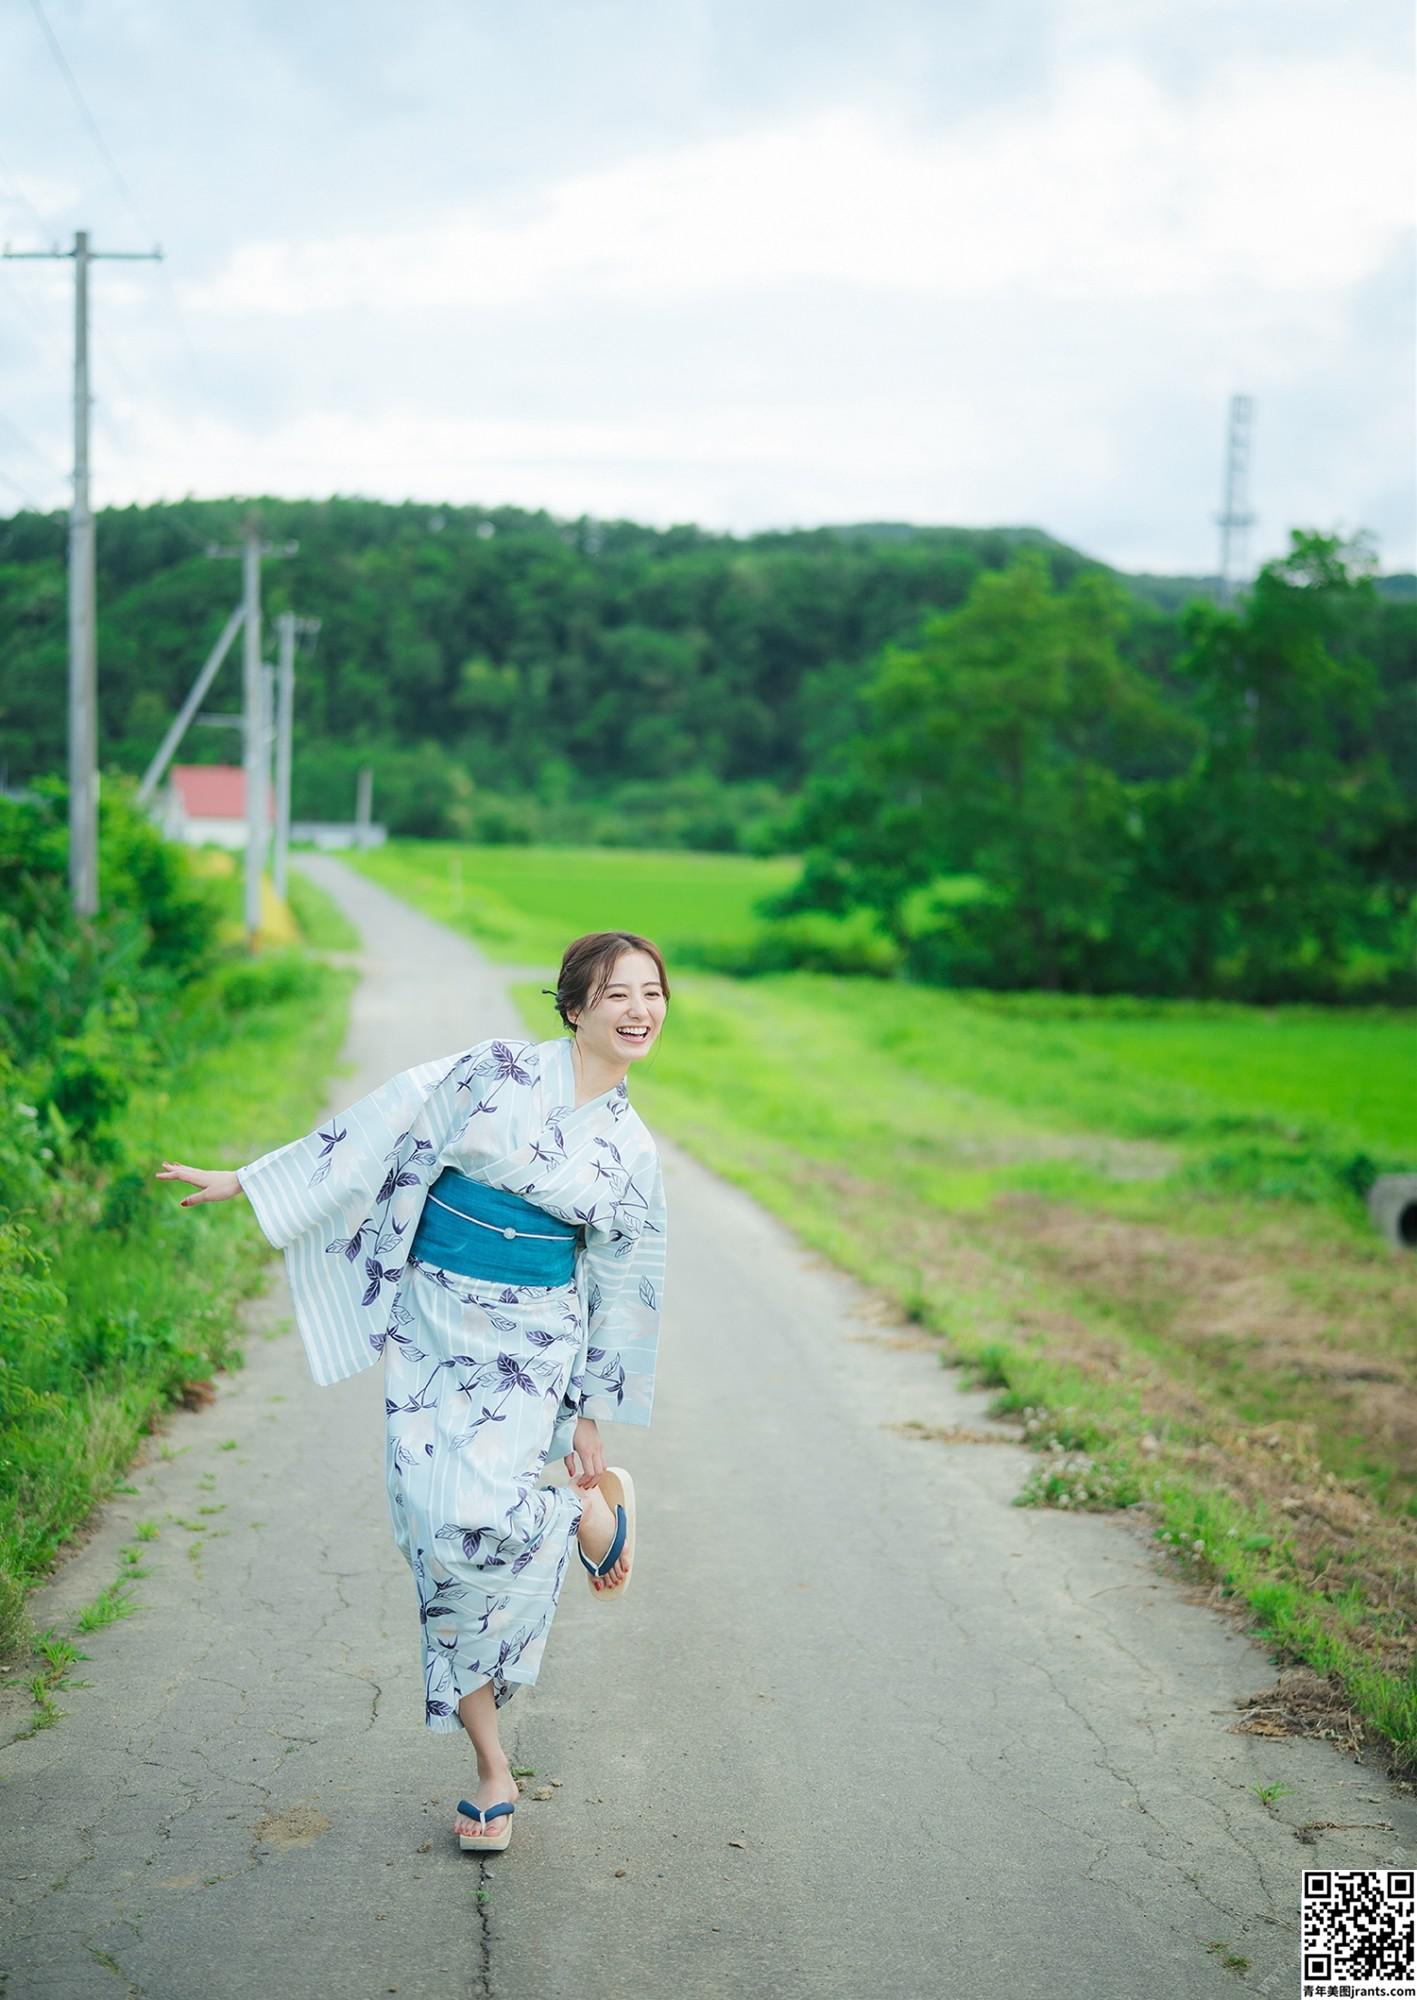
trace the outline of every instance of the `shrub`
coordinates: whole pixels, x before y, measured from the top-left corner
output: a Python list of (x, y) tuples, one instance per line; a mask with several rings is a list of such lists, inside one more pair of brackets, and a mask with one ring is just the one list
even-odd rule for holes
[(901, 949), (879, 930), (867, 912), (857, 910), (842, 918), (823, 912), (805, 912), (761, 923), (746, 939), (679, 946), (678, 956), (684, 962), (742, 978), (791, 970), (891, 978), (901, 970)]

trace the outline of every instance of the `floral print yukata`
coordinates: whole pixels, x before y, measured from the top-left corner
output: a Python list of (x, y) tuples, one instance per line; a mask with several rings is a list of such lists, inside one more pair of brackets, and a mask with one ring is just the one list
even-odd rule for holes
[[(518, 1685), (535, 1682), (583, 1504), (577, 1491), (538, 1484), (548, 1457), (566, 1453), (577, 1418), (649, 1424), (665, 1259), (665, 1209), (658, 1151), (621, 1085), (577, 1109), (569, 1038), (539, 1043), (496, 1040), (398, 1075), (314, 1133), (239, 1169), (239, 1179), (271, 1244), (284, 1251), (296, 1319), (315, 1381), (328, 1384), (384, 1361), (387, 1481), (394, 1532), (417, 1586), (429, 1729), (459, 1731), (458, 1700), (487, 1681), (500, 1707)], [(419, 1262), (410, 1252), (429, 1186), (445, 1167), (521, 1197), (582, 1230), (574, 1282), (563, 1286), (500, 1285)]]

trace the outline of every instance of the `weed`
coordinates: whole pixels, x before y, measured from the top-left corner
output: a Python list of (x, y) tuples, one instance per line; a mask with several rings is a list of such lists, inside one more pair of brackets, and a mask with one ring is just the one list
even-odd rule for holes
[(1057, 1446), (1028, 1476), (1012, 1504), (1020, 1506), (1041, 1505), (1090, 1511), (1119, 1511), (1138, 1504), (1143, 1496), (1137, 1472), (1121, 1458), (1068, 1452)]
[(238, 1441), (234, 1439), (229, 1439), (221, 1442), (216, 1448), (224, 1452), (237, 1450), (238, 1446)]
[(60, 1720), (64, 1712), (52, 1700), (51, 1690), (54, 1684), (50, 1676), (42, 1673), (34, 1676), (28, 1681), (27, 1685), (38, 1713), (24, 1734), (29, 1735), (53, 1726)]
[(1283, 1797), (1294, 1795), (1296, 1788), (1284, 1782), (1274, 1782), (1269, 1784), (1258, 1784), (1252, 1787), (1255, 1794), (1267, 1808)]
[(126, 1576), (121, 1576), (80, 1612), (75, 1623), (79, 1632), (87, 1633), (100, 1629), (132, 1615), (138, 1607), (127, 1593), (129, 1580)]
[(153, 1520), (144, 1520), (136, 1525), (134, 1532), (137, 1540), (143, 1542), (150, 1542), (159, 1538), (160, 1532), (159, 1525)]
[(69, 1667), (89, 1657), (75, 1646), (72, 1641), (48, 1629), (35, 1637), (35, 1652), (46, 1661), (52, 1678), (65, 1674)]
[(1245, 1972), (1250, 1968), (1251, 1960), (1237, 1953), (1225, 1941), (1209, 1941), (1204, 1947), (1208, 1953), (1219, 1956), (1220, 1963), (1227, 1969), (1238, 1972)]

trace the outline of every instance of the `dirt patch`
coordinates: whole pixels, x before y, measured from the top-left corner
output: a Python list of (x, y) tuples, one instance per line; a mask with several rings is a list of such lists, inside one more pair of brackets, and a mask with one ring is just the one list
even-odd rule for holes
[(1020, 1445), (1025, 1441), (1021, 1429), (1000, 1426), (994, 1430), (964, 1425), (936, 1426), (913, 1420), (886, 1425), (895, 1433), (909, 1439), (949, 1444)]
[(1132, 1140), (1101, 1134), (1073, 1134), (1046, 1132), (1035, 1128), (1019, 1133), (929, 1135), (915, 1140), (909, 1149), (935, 1167), (942, 1165), (984, 1170), (1045, 1162), (1067, 1162), (1119, 1182), (1158, 1180), (1176, 1171), (1183, 1158), (1175, 1149), (1154, 1142)]
[(1274, 1378), (1295, 1415), (1360, 1436), (1397, 1471), (1407, 1490), (1417, 1485), (1417, 1346), (1409, 1331), (1417, 1322), (1417, 1260), (1373, 1259), (1327, 1241), (1316, 1249), (1275, 1230), (1260, 1242), (1205, 1239), (1090, 1212), (1034, 1195), (1009, 1195), (979, 1224), (986, 1238), (1071, 1288), (1173, 1351), (1199, 1387), (1207, 1375)]
[[(884, 1205), (880, 1188), (845, 1171), (799, 1162), (792, 1179), (813, 1193), (853, 1248), (842, 1260), (876, 1277), (884, 1250), (892, 1261), (893, 1308), (942, 1331), (944, 1349), (996, 1339), (1116, 1388), (1118, 1417), (1131, 1401), (1148, 1430), (1135, 1441), (1163, 1483), (1226, 1497), (1265, 1524), (1265, 1539), (1224, 1542), (1170, 1565), (1181, 1588), (1253, 1629), (1254, 1615), (1223, 1579), (1234, 1548), (1281, 1585), (1292, 1586), (1314, 1616), (1366, 1659), (1404, 1684), (1417, 1665), (1417, 1522), (1401, 1503), (1417, 1486), (1417, 1263), (1316, 1231), (1312, 1241), (1280, 1217), (1231, 1240), (1191, 1236), (1022, 1193), (1003, 1196), (987, 1212), (945, 1213), (911, 1197), (907, 1183)], [(996, 1441), (992, 1432), (906, 1425), (899, 1434), (956, 1443)], [(1145, 1503), (1124, 1514), (1157, 1553), (1155, 1508)], [(1368, 1476), (1368, 1463), (1395, 1471), (1387, 1491)], [(1274, 1415), (1239, 1421), (1239, 1408)]]
[[(887, 1333), (860, 1333), (847, 1336), (854, 1343), (874, 1346), (892, 1352), (928, 1352), (940, 1354), (945, 1351), (944, 1344), (940, 1338), (923, 1332), (915, 1333), (897, 1331)], [(898, 1317), (898, 1309), (891, 1307), (892, 1322)]]
[(300, 1802), (280, 1814), (264, 1816), (253, 1829), (254, 1838), (259, 1842), (280, 1849), (290, 1849), (308, 1846), (330, 1829), (332, 1822), (322, 1811), (307, 1802)]
[(1365, 1733), (1361, 1720), (1353, 1712), (1342, 1688), (1333, 1677), (1321, 1675), (1302, 1665), (1282, 1670), (1273, 1687), (1236, 1700), (1241, 1718), (1231, 1726), (1231, 1732), (1280, 1738), (1305, 1737), (1327, 1740), (1344, 1752), (1356, 1755), (1364, 1745)]

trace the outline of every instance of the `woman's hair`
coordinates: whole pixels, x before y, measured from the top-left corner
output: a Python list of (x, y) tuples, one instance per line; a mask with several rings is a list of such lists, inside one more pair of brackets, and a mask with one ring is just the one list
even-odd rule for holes
[(569, 1016), (594, 1005), (604, 993), (617, 963), (627, 952), (642, 951), (654, 961), (663, 993), (667, 1001), (670, 989), (662, 955), (655, 943), (637, 934), (618, 932), (596, 932), (577, 938), (565, 949), (555, 990), (543, 989), (554, 998), (556, 1009), (564, 1025), (574, 1027)]

